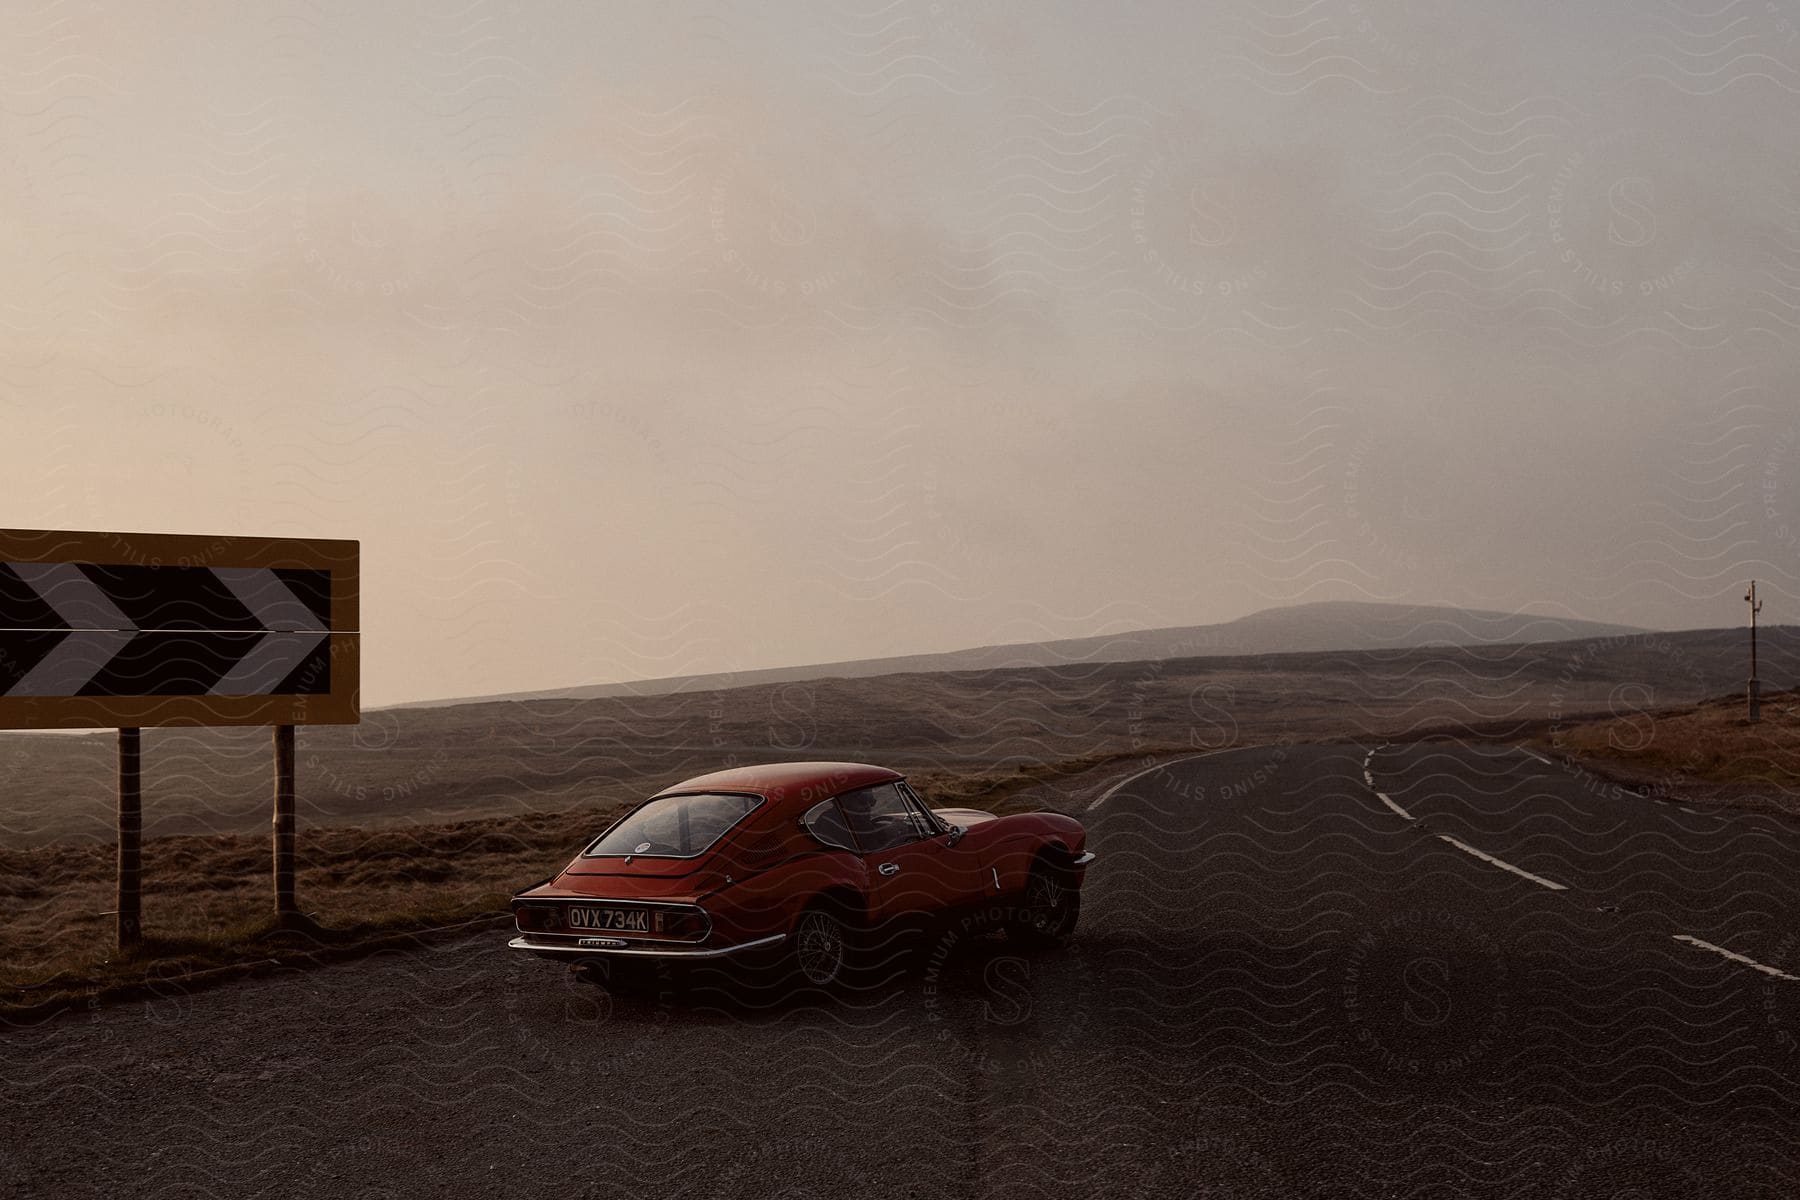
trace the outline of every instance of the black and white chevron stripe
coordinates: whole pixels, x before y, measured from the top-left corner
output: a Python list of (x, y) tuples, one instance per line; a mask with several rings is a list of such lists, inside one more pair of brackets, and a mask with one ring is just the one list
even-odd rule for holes
[(0, 629), (324, 631), (330, 628), (330, 571), (319, 569), (251, 568), (0, 562)]
[(330, 694), (330, 574), (329, 570), (9, 562), (0, 564), (0, 696), (209, 696), (320, 695)]

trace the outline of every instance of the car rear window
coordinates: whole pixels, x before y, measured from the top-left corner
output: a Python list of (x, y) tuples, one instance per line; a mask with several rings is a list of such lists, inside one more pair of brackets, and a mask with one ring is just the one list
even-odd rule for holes
[(806, 830), (817, 840), (828, 847), (856, 852), (857, 844), (837, 805), (835, 800), (828, 799), (816, 805), (804, 815), (803, 822)]
[(588, 857), (615, 855), (643, 855), (655, 857), (689, 857), (704, 852), (762, 802), (759, 796), (731, 793), (696, 793), (664, 796), (644, 804), (595, 841), (585, 853)]

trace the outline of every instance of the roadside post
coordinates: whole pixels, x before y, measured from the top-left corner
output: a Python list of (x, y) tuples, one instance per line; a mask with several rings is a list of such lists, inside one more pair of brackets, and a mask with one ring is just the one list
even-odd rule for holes
[(1757, 667), (1756, 619), (1763, 605), (1756, 599), (1756, 581), (1752, 580), (1745, 597), (1750, 609), (1750, 671), (1748, 683), (1748, 722), (1753, 724), (1760, 722), (1760, 684)]
[(142, 729), (155, 727), (271, 726), (274, 774), (271, 853), (274, 919), (282, 926), (303, 925), (295, 895), (296, 725), (360, 722), (359, 542), (352, 540), (275, 538), (0, 529), (0, 729), (117, 728), (117, 944), (124, 951), (142, 939)]

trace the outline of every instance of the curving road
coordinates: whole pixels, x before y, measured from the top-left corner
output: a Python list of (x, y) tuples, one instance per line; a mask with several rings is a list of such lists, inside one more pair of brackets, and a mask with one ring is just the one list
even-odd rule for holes
[(1789, 1197), (1800, 1184), (1800, 979), (1800, 829), (1767, 817), (1701, 815), (1626, 794), (1515, 749), (1426, 744), (1240, 749), (1158, 768), (1109, 791), (1086, 815), (1098, 853), (1077, 945), (1065, 952), (1022, 958), (1001, 944), (938, 946), (908, 973), (843, 1006), (761, 1006), (756, 996), (707, 983), (617, 996), (504, 950), (496, 934), (13, 1030), (0, 1043), (0, 1194), (11, 1196), (676, 1196)]

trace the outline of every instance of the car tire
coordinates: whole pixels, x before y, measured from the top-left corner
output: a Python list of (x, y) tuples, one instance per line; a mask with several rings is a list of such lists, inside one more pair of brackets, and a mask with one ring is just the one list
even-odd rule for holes
[(1018, 905), (1006, 923), (1007, 937), (1027, 946), (1047, 948), (1065, 946), (1072, 937), (1079, 919), (1081, 907), (1081, 890), (1069, 882), (1067, 875), (1049, 862), (1039, 861), (1033, 867)]
[(837, 905), (816, 903), (805, 909), (795, 923), (787, 953), (787, 974), (797, 988), (836, 994), (846, 986), (853, 969), (854, 942), (852, 926)]

